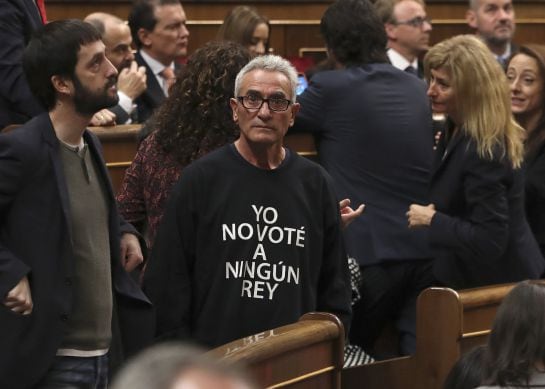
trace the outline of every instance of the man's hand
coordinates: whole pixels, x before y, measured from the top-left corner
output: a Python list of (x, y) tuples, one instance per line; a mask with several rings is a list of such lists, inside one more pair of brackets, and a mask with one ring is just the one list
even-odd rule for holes
[(365, 206), (366, 205), (362, 204), (355, 210), (350, 207), (350, 203), (351, 203), (350, 199), (344, 199), (339, 202), (339, 204), (341, 215), (341, 228), (344, 229), (353, 221), (362, 214)]
[(414, 204), (411, 204), (409, 210), (406, 214), (408, 221), (409, 228), (413, 228), (427, 226), (431, 225), (432, 219), (436, 212), (434, 204), (430, 204), (426, 206)]
[(125, 271), (130, 272), (143, 262), (143, 256), (141, 248), (138, 239), (135, 235), (129, 233), (125, 233), (121, 238), (121, 263), (125, 270)]
[(122, 69), (119, 73), (117, 82), (117, 86), (118, 90), (124, 93), (132, 100), (133, 100), (139, 96), (145, 91), (147, 86), (146, 81), (147, 83), (146, 69), (142, 66), (138, 67), (137, 63), (134, 60), (129, 67)]
[(112, 126), (116, 124), (115, 119), (116, 121), (116, 115), (112, 112), (107, 109), (102, 109), (102, 110), (94, 114), (93, 118), (91, 120), (90, 125), (93, 126)]
[(9, 291), (7, 295), (3, 301), (3, 304), (12, 311), (16, 313), (20, 313), (23, 315), (27, 315), (31, 313), (33, 309), (33, 305), (31, 293), (29, 284), (27, 276), (24, 276), (14, 288)]

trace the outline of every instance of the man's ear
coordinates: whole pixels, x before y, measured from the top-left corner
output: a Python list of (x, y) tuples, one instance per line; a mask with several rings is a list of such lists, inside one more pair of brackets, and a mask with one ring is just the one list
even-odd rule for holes
[(477, 18), (475, 10), (469, 9), (466, 11), (466, 20), (468, 24), (471, 28), (476, 29), (478, 28), (477, 22)]
[(51, 82), (55, 90), (60, 94), (68, 95), (69, 96), (72, 92), (73, 86), (73, 82), (65, 77), (63, 76), (57, 75), (53, 75), (51, 78)]
[(238, 116), (237, 112), (238, 102), (235, 98), (231, 98), (230, 101), (230, 105), (232, 110), (233, 120), (236, 123), (238, 123)]
[(289, 125), (289, 127), (293, 126), (295, 119), (296, 115), (299, 111), (301, 106), (300, 105), (299, 103), (293, 103), (291, 109), (291, 117)]
[(142, 45), (142, 46), (147, 47), (151, 46), (151, 42), (150, 33), (151, 32), (146, 29), (142, 28), (140, 28), (137, 33), (139, 40)]
[(397, 38), (397, 27), (395, 24), (391, 23), (385, 23), (384, 26), (387, 37), (391, 40), (396, 40)]

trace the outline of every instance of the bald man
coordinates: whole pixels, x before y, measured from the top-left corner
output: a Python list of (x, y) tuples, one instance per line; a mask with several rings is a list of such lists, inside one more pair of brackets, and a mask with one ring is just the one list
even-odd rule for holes
[(121, 19), (113, 15), (100, 12), (96, 12), (87, 16), (84, 20), (97, 28), (101, 34), (104, 43), (106, 47), (105, 55), (117, 69), (119, 73), (117, 83), (119, 101), (118, 105), (109, 109), (101, 111), (94, 116), (91, 124), (101, 126), (114, 124), (114, 120), (117, 124), (124, 124), (139, 121), (136, 117), (136, 106), (133, 101), (142, 94), (146, 89), (146, 83), (147, 79), (145, 67), (139, 67), (135, 61), (135, 58), (131, 48), (132, 40), (130, 29), (128, 25)]
[(466, 14), (466, 18), (469, 26), (475, 30), (476, 35), (480, 37), (504, 68), (512, 53), (518, 50), (517, 46), (513, 44), (512, 40), (515, 32), (515, 12), (512, 0), (469, 0), (469, 8)]

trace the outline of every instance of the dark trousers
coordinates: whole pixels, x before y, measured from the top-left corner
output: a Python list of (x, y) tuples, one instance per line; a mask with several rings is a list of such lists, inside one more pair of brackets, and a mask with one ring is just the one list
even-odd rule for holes
[(82, 357), (56, 356), (52, 365), (45, 376), (34, 389), (106, 389), (108, 382), (108, 355), (94, 357)]
[(353, 306), (353, 318), (349, 336), (350, 342), (358, 345), (377, 359), (392, 357), (397, 355), (380, 355), (374, 350), (375, 342), (388, 323), (394, 322), (399, 335), (398, 355), (407, 355), (414, 354), (416, 347), (416, 301), (419, 294), (422, 290), (436, 284), (432, 271), (432, 260), (428, 259), (418, 260), (390, 261), (375, 265), (361, 267), (362, 276), (361, 299)]

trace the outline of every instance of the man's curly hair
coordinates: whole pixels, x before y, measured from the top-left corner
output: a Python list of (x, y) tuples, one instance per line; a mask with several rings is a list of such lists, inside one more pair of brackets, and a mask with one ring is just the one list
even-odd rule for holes
[(233, 122), (229, 101), (234, 89), (235, 78), (240, 69), (250, 61), (250, 55), (247, 49), (234, 42), (210, 42), (198, 50), (190, 57), (186, 66), (184, 66), (171, 90), (168, 97), (151, 119), (149, 124), (151, 128), (157, 131), (157, 142), (164, 152), (172, 155), (184, 166), (203, 155), (238, 138), (238, 126)]

